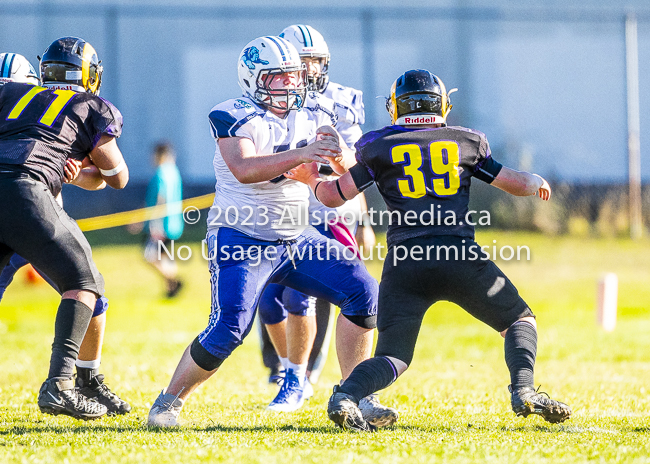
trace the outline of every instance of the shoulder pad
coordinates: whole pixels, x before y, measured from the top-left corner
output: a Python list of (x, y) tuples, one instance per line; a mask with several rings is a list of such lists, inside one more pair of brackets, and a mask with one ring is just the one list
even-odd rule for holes
[[(73, 108), (72, 111), (85, 113), (89, 108), (92, 122), (93, 121), (94, 128), (99, 134), (103, 134), (117, 138), (121, 136), (123, 124), (123, 117), (120, 111), (109, 101), (101, 97), (85, 92), (78, 92), (70, 102), (69, 106)], [(76, 109), (77, 107), (84, 109)]]
[(101, 97), (98, 97), (107, 108), (109, 113), (112, 117), (114, 123), (108, 125), (104, 133), (111, 135), (115, 137), (119, 137), (122, 133), (123, 121), (123, 117), (121, 113), (116, 106), (109, 101)]
[(241, 97), (236, 99), (231, 99), (217, 105), (213, 108), (209, 114), (209, 118), (214, 138), (221, 138), (234, 136), (235, 132), (242, 126), (252, 119), (258, 116), (262, 117), (266, 112), (254, 104), (246, 97)]
[(448, 129), (451, 129), (467, 133), (476, 135), (480, 138), (483, 139), (487, 139), (486, 135), (482, 132), (478, 130), (473, 129), (460, 126), (448, 126)]
[(345, 120), (352, 124), (363, 124), (365, 121), (365, 115), (362, 97), (363, 95), (362, 91), (353, 88), (330, 82), (325, 90), (324, 95), (333, 100), (336, 106), (339, 119)]
[(327, 109), (333, 112), (335, 103), (330, 98), (323, 94), (318, 92), (312, 91), (307, 92), (307, 97), (303, 106), (307, 108), (312, 108), (318, 105), (319, 107)]
[(356, 150), (361, 150), (364, 146), (376, 140), (381, 137), (390, 133), (394, 131), (394, 126), (387, 126), (379, 130), (371, 131), (366, 133), (359, 139), (355, 145)]
[(338, 117), (334, 102), (324, 95), (317, 92), (309, 91), (303, 108), (313, 113), (323, 113), (330, 124), (334, 126), (337, 123)]

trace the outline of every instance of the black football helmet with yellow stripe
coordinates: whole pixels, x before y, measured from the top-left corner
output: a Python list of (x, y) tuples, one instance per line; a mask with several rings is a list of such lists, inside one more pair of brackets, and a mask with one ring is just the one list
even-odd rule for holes
[(44, 86), (66, 88), (73, 90), (86, 91), (95, 95), (99, 94), (103, 69), (94, 48), (83, 39), (74, 37), (64, 37), (54, 41), (45, 51), (40, 63), (41, 79)]
[(458, 89), (453, 89), (447, 92), (443, 82), (435, 75), (426, 70), (417, 69), (408, 71), (396, 79), (391, 88), (390, 96), (386, 101), (386, 107), (391, 117), (392, 124), (402, 125), (423, 124), (445, 124), (447, 115), (452, 107), (449, 95)]

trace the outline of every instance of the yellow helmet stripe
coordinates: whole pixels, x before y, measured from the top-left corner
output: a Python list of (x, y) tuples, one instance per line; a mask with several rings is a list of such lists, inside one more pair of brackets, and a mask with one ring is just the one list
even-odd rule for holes
[(93, 93), (97, 90), (98, 81), (96, 78), (94, 84), (90, 85), (89, 83), (90, 77), (90, 65), (94, 54), (96, 57), (96, 51), (89, 43), (85, 43), (83, 50), (82, 57), (82, 86)]
[(392, 125), (393, 123), (394, 125), (397, 119), (397, 112), (396, 95), (395, 97), (397, 81), (396, 79), (393, 84), (392, 84), (390, 96), (390, 103), (391, 110), (390, 112)]

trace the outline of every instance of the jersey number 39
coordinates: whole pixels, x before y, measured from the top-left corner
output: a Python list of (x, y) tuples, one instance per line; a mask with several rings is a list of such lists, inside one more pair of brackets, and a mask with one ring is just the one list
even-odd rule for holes
[(428, 186), (425, 176), (421, 169), (423, 164), (422, 149), (418, 144), (405, 144), (394, 146), (391, 150), (391, 159), (393, 164), (401, 165), (407, 178), (399, 179), (397, 185), (402, 197), (419, 198), (427, 195), (427, 190), (431, 191), (431, 185), (434, 194), (438, 196), (448, 196), (456, 194), (460, 186), (460, 178), (458, 168), (460, 160), (460, 152), (458, 144), (453, 141), (435, 141), (428, 146), (432, 171), (437, 177), (433, 178)]

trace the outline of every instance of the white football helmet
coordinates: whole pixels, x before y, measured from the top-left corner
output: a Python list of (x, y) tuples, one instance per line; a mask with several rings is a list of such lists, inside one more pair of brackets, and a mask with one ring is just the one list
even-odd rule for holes
[[(244, 94), (262, 106), (287, 111), (301, 108), (305, 102), (307, 88), (306, 77), (306, 67), (301, 61), (298, 52), (294, 46), (284, 39), (274, 36), (267, 36), (258, 38), (248, 43), (240, 54), (238, 62), (238, 82)], [(298, 86), (294, 88), (282, 89), (271, 89), (270, 85), (276, 75), (296, 71), (298, 79)]]
[(321, 67), (321, 71), (319, 75), (308, 75), (308, 90), (320, 92), (324, 92), (329, 80), (328, 74), (328, 70), (330, 59), (330, 53), (326, 42), (321, 34), (312, 27), (307, 25), (291, 25), (284, 29), (280, 35), (295, 46), (302, 58), (315, 58), (320, 60)]
[(27, 83), (35, 85), (39, 85), (40, 83), (35, 70), (29, 61), (23, 55), (12, 53), (2, 53), (0, 56), (0, 85), (9, 82)]

